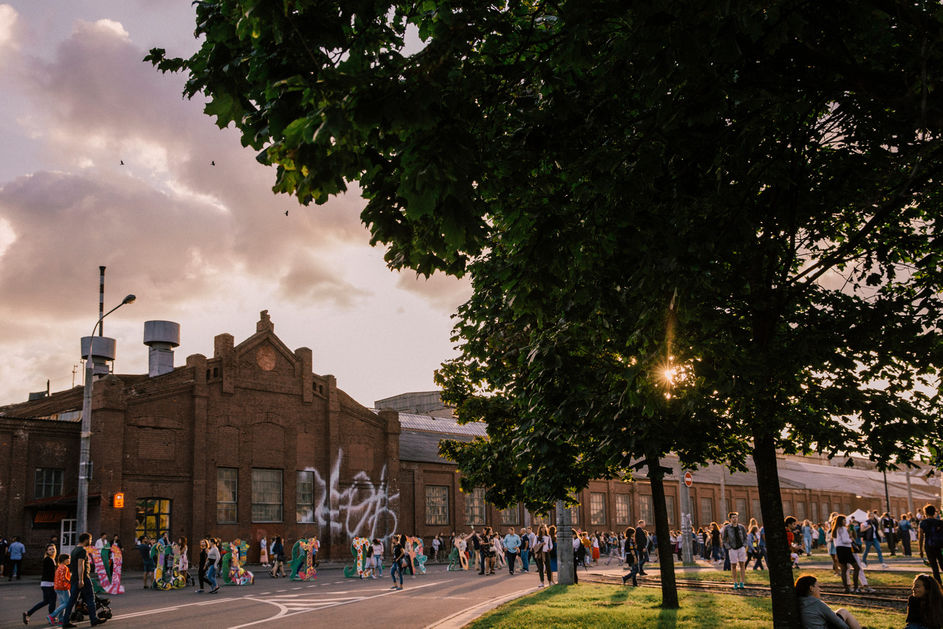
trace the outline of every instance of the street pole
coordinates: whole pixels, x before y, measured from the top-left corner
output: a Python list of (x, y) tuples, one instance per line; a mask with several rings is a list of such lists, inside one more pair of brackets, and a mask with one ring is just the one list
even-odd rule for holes
[(721, 518), (726, 519), (728, 511), (728, 507), (726, 497), (726, 468), (724, 464), (721, 464), (721, 471), (720, 488), (721, 496), (720, 500), (721, 510), (720, 518), (717, 519), (721, 522)]
[(95, 343), (95, 332), (101, 324), (104, 318), (125, 304), (132, 303), (135, 299), (135, 295), (128, 295), (120, 304), (104, 314), (100, 315), (89, 336), (88, 354), (86, 358), (85, 380), (83, 394), (83, 406), (80, 439), (80, 450), (76, 516), (76, 531), (77, 535), (87, 532), (88, 498), (88, 490), (90, 459), (90, 450), (92, 399), (94, 382), (93, 377), (94, 363), (92, 359)]
[(907, 487), (908, 509), (908, 513), (914, 513), (912, 490), (911, 486), (910, 471), (909, 466), (906, 470), (906, 483)]
[(557, 500), (557, 507), (558, 518), (557, 539), (558, 581), (559, 585), (574, 585), (574, 558), (570, 514), (570, 510), (564, 507), (564, 500)]
[(684, 566), (694, 565), (692, 553), (692, 530), (689, 492), (688, 487), (685, 481), (685, 469), (679, 464), (679, 497), (681, 504), (680, 511), (682, 539), (682, 558)]
[(890, 504), (888, 487), (886, 470), (883, 470), (883, 476), (885, 493), (886, 503), (886, 510), (889, 515), (891, 514), (891, 508)]

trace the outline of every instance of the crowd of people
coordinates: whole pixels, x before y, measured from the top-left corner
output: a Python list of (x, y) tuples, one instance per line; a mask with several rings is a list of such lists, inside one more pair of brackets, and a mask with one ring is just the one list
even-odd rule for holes
[[(872, 511), (860, 520), (851, 515), (832, 513), (824, 524), (789, 517), (785, 519), (786, 538), (794, 566), (816, 548), (826, 548), (846, 593), (870, 592), (864, 570), (871, 549), (884, 567), (883, 543), (892, 557), (898, 550), (909, 557), (915, 549), (932, 569), (932, 576), (920, 574), (914, 582), (908, 610), (908, 629), (943, 628), (940, 587), (943, 558), (943, 525), (934, 506), (930, 503), (913, 514), (904, 514), (898, 519)], [(511, 575), (536, 570), (540, 586), (553, 585), (558, 571), (556, 526), (543, 524), (532, 527), (508, 528), (504, 534), (490, 527), (434, 536), (429, 547), (433, 563), (448, 561), (450, 570), (476, 570), (481, 577), (505, 570)], [(42, 599), (22, 615), (26, 625), (32, 615), (46, 606), (48, 623), (72, 628), (72, 611), (81, 599), (88, 609), (95, 609), (88, 552), (92, 537), (84, 532), (71, 553), (58, 553), (58, 541), (53, 535), (43, 555), (41, 581)], [(745, 588), (747, 567), (762, 571), (767, 548), (765, 528), (752, 519), (744, 526), (737, 512), (730, 512), (722, 525), (715, 522), (690, 533), (693, 553), (731, 572), (734, 590)], [(638, 585), (638, 576), (645, 576), (645, 566), (657, 551), (657, 540), (642, 520), (620, 532), (572, 530), (574, 582), (578, 582), (577, 568), (616, 560), (626, 569), (622, 582)], [(155, 561), (152, 546), (159, 542), (173, 551), (161, 554), (162, 571), (175, 570), (200, 592), (218, 593), (221, 562), (220, 540), (208, 536), (200, 540), (196, 580), (190, 574), (188, 538), (182, 536), (172, 542), (166, 532), (158, 539), (140, 536), (136, 545), (143, 563), (143, 588), (154, 588)], [(796, 581), (805, 627), (857, 627), (861, 625), (847, 610), (831, 610), (819, 599), (820, 588), (814, 576), (803, 575)], [(390, 576), (395, 590), (404, 588), (403, 575), (415, 571), (407, 536), (394, 534), (390, 539)], [(0, 575), (20, 579), (26, 548), (16, 536), (9, 542), (0, 536)], [(274, 578), (285, 577), (286, 542), (278, 535), (271, 540), (260, 540), (260, 560)], [(374, 538), (365, 549), (366, 567), (360, 578), (377, 578), (383, 575), (384, 540)], [(102, 534), (94, 545), (99, 549), (122, 546), (119, 537)], [(670, 531), (671, 549), (681, 557), (683, 538), (681, 531)], [(106, 621), (90, 615), (93, 626)], [(319, 545), (315, 538), (311, 550), (316, 555)]]

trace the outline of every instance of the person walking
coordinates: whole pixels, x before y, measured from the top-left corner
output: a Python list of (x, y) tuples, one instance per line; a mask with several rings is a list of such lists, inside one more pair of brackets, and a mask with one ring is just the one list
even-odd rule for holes
[[(393, 539), (391, 575), (393, 582), (393, 587), (390, 589), (400, 590), (404, 590), (403, 579), (403, 574), (406, 562), (406, 554), (405, 549), (402, 543), (403, 535), (396, 535)], [(399, 578), (399, 583), (397, 586), (397, 575)]]
[(629, 527), (624, 530), (624, 543), (623, 550), (624, 560), (631, 570), (621, 578), (624, 586), (631, 578), (633, 586), (638, 586), (638, 582), (637, 577), (639, 573), (639, 565), (637, 559), (637, 555), (635, 551), (635, 528)]
[(199, 587), (196, 591), (197, 593), (201, 593), (205, 591), (206, 576), (209, 544), (207, 539), (202, 539), (200, 542), (200, 551), (198, 567), (198, 575)]
[(515, 563), (519, 553), (522, 542), (520, 537), (513, 528), (509, 528), (507, 533), (503, 539), (503, 543), (509, 574), (513, 576), (514, 572)]
[(911, 556), (911, 532), (912, 526), (907, 513), (901, 514), (898, 526), (898, 530), (903, 554), (908, 557)]
[(841, 578), (845, 593), (851, 593), (847, 578), (848, 566), (854, 566), (853, 575), (853, 580), (854, 590), (858, 592), (859, 586), (859, 577), (861, 568), (855, 559), (852, 547), (852, 539), (846, 525), (846, 517), (843, 515), (837, 515), (833, 521), (832, 530), (832, 538), (835, 544), (837, 558), (841, 567)]
[(17, 580), (21, 580), (21, 568), (22, 560), (25, 555), (26, 551), (25, 547), (18, 537), (14, 535), (12, 542), (7, 550), (10, 565), (9, 570), (9, 576), (8, 580), (12, 581), (15, 575)]
[(263, 567), (269, 567), (268, 544), (267, 540), (264, 535), (260, 541), (260, 565)]
[(862, 560), (864, 565), (868, 565), (867, 558), (868, 554), (872, 546), (876, 549), (878, 556), (878, 561), (886, 568), (883, 558), (883, 552), (881, 546), (881, 533), (879, 520), (875, 511), (872, 511), (868, 518), (860, 526), (860, 530), (864, 543), (864, 550)]
[(70, 596), (71, 582), (71, 573), (69, 566), (71, 559), (70, 555), (66, 553), (60, 553), (57, 558), (57, 566), (54, 578), (54, 590), (57, 597), (57, 605), (47, 619), (51, 625), (64, 625), (64, 612), (67, 607)]
[(92, 626), (96, 626), (105, 622), (105, 619), (98, 618), (96, 611), (95, 598), (90, 577), (90, 566), (87, 549), (91, 542), (91, 535), (86, 532), (79, 536), (78, 544), (71, 553), (71, 562), (74, 567), (70, 586), (70, 596), (64, 614), (65, 623), (62, 627), (68, 628), (77, 626), (71, 623), (72, 612), (79, 597), (84, 600)]
[(519, 534), (521, 541), (520, 549), (521, 565), (521, 572), (529, 572), (529, 566), (531, 542), (529, 533), (527, 528), (521, 528)]
[(284, 568), (285, 553), (283, 541), (280, 536), (275, 536), (272, 546), (272, 564), (271, 577), (278, 578), (280, 572), (280, 577), (285, 577)]
[(936, 506), (928, 503), (924, 508), (925, 517), (921, 520), (919, 525), (920, 535), (919, 539), (921, 556), (925, 556), (932, 570), (934, 579), (939, 583), (941, 582), (940, 568), (943, 563), (943, 523), (937, 516)]
[(57, 551), (55, 544), (48, 544), (43, 558), (40, 587), (42, 592), (43, 598), (27, 611), (23, 613), (23, 620), (24, 624), (29, 624), (29, 619), (32, 614), (44, 606), (48, 606), (49, 616), (55, 610), (57, 597), (56, 596), (54, 587), (55, 576), (57, 565), (56, 561)]
[(553, 577), (551, 569), (549, 557), (552, 544), (552, 539), (549, 535), (546, 525), (540, 524), (533, 547), (534, 560), (537, 566), (539, 581), (539, 588), (544, 588), (545, 573), (549, 585), (553, 585)]
[(138, 538), (138, 543), (136, 547), (140, 554), (142, 559), (143, 581), (144, 590), (149, 588), (148, 581), (154, 586), (154, 572), (156, 568), (156, 563), (152, 557), (151, 553), (152, 545), (148, 537), (143, 535)]
[(220, 587), (215, 576), (218, 574), (220, 561), (220, 554), (215, 538), (210, 538), (207, 540), (208, 544), (206, 564), (207, 565), (206, 574), (206, 579), (212, 587), (209, 594), (216, 594)]
[(645, 577), (647, 574), (644, 570), (644, 565), (648, 560), (648, 550), (649, 540), (648, 535), (645, 529), (645, 521), (640, 519), (635, 530), (635, 549), (638, 568), (638, 574)]
[(193, 580), (189, 573), (189, 555), (188, 540), (184, 535), (177, 539), (176, 549), (177, 553), (175, 556), (177, 564), (176, 568), (179, 573), (185, 577), (185, 586), (193, 585)]

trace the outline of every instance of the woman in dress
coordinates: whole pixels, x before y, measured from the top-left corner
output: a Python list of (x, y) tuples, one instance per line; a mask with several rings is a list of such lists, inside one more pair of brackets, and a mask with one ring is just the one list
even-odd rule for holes
[(188, 586), (193, 584), (193, 580), (189, 573), (188, 539), (182, 535), (177, 541), (177, 555), (176, 553), (177, 564), (176, 568), (179, 573), (185, 577), (185, 585)]
[(260, 564), (264, 567), (269, 567), (268, 548), (268, 543), (266, 537), (263, 536), (260, 541)]

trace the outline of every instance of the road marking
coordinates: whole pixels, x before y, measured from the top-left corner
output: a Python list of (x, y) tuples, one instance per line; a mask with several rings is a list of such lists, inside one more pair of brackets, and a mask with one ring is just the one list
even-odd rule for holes
[[(259, 602), (271, 604), (279, 608), (279, 612), (273, 616), (266, 619), (229, 627), (229, 629), (242, 629), (242, 628), (265, 623), (300, 614), (318, 610), (378, 598), (401, 592), (396, 590), (389, 590), (380, 594), (346, 599), (324, 605), (315, 605), (301, 609), (294, 610), (285, 605), (273, 601), (249, 597), (245, 597), (246, 600), (256, 600)], [(448, 579), (448, 580), (416, 586), (402, 592), (407, 592), (414, 591), (441, 584), (448, 583), (454, 579)]]
[(432, 624), (428, 625), (425, 629), (433, 629), (451, 627), (461, 627), (465, 625), (482, 613), (511, 600), (538, 590), (538, 587), (531, 587), (509, 594), (505, 594), (474, 605), (451, 615)]
[(138, 617), (177, 610), (192, 606), (204, 606), (239, 600), (235, 598), (218, 598), (211, 600), (178, 605), (170, 607), (165, 607), (158, 609), (146, 610), (113, 616), (113, 620), (118, 620)]

